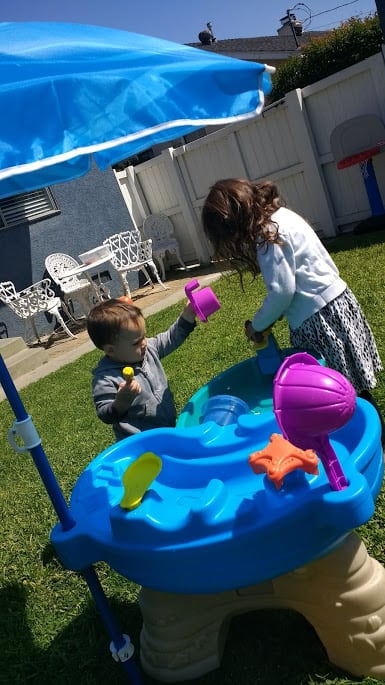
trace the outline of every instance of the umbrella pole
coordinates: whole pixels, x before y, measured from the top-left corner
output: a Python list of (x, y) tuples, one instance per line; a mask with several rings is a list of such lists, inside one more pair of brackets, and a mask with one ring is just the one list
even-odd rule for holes
[[(28, 415), (7, 368), (3, 358), (0, 353), (0, 382), (16, 418), (13, 427), (9, 432), (9, 439), (13, 448), (20, 452), (29, 451), (52, 503), (64, 531), (68, 531), (74, 527), (76, 522), (73, 518), (41, 444), (40, 438), (33, 423), (32, 418)], [(81, 572), (88, 586), (112, 641), (110, 647), (114, 660), (122, 662), (124, 668), (130, 677), (131, 685), (141, 685), (142, 681), (135, 664), (131, 659), (134, 650), (128, 636), (123, 634), (117, 626), (103, 590), (94, 568), (90, 566)], [(15, 434), (24, 440), (24, 447), (17, 444), (14, 439)]]
[(124, 669), (129, 676), (129, 682), (133, 685), (142, 685), (142, 680), (135, 663), (131, 658), (134, 652), (134, 648), (128, 635), (122, 634), (117, 625), (98, 577), (93, 566), (83, 569), (82, 574), (86, 581), (107, 630), (111, 638), (110, 650), (115, 661), (121, 661)]

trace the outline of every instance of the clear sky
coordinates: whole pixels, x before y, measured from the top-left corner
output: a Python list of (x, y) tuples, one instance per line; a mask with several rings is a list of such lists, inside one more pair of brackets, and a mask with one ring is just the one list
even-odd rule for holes
[(56, 21), (94, 24), (151, 35), (181, 43), (198, 42), (198, 34), (211, 20), (214, 34), (218, 39), (275, 35), (280, 25), (280, 18), (286, 14), (288, 7), (292, 7), (297, 18), (303, 20), (305, 30), (328, 30), (336, 27), (343, 21), (353, 16), (364, 17), (376, 11), (375, 0), (309, 0), (305, 3), (294, 3), (290, 5), (284, 0), (0, 0), (0, 21)]

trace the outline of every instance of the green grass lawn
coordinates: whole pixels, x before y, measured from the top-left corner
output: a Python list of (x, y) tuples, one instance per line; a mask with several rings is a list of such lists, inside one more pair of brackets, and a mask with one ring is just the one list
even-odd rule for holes
[[(0, 462), (2, 527), (1, 548), (0, 625), (0, 684), (11, 685), (34, 683), (41, 685), (117, 685), (128, 682), (123, 669), (112, 660), (109, 651), (109, 640), (84, 581), (78, 574), (63, 569), (49, 541), (49, 534), (57, 519), (29, 453), (16, 453), (7, 442), (7, 432), (15, 420), (7, 402), (0, 402), (0, 417), (2, 454)], [(311, 626), (297, 613), (275, 610), (255, 612), (234, 618), (231, 624), (221, 667), (191, 684), (202, 685), (347, 685), (352, 683), (373, 684), (378, 680), (351, 678), (328, 662), (321, 644)], [(96, 350), (21, 391), (20, 395), (41, 437), (43, 447), (67, 500), (78, 477), (90, 460), (113, 442), (111, 429), (97, 420), (90, 394), (91, 371), (101, 354)], [(265, 295), (261, 278), (253, 283), (246, 281), (245, 294), (240, 289), (237, 277), (226, 275), (212, 285), (221, 303), (221, 309), (205, 324), (201, 323), (181, 348), (163, 361), (180, 410), (194, 391), (217, 373), (254, 354), (253, 348), (244, 340), (243, 321), (251, 317)], [(329, 242), (328, 247), (340, 270), (361, 303), (375, 335), (381, 356), (385, 362), (384, 302), (385, 292), (385, 231), (361, 236), (344, 236)], [(138, 648), (141, 618), (136, 600), (138, 588), (101, 563), (95, 567), (119, 623)], [(384, 528), (385, 504), (383, 491), (378, 498), (375, 516), (359, 530), (370, 554), (384, 564)], [(181, 303), (150, 317), (147, 322), (148, 335), (167, 328), (181, 310)], [(385, 373), (381, 373), (374, 395), (385, 415)], [(282, 321), (275, 326), (275, 335), (282, 348), (289, 345), (287, 324)], [(144, 685), (156, 682), (143, 674)]]

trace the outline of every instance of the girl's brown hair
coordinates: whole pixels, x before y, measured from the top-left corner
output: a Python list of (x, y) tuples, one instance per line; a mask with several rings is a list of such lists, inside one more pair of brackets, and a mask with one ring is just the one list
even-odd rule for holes
[(222, 260), (230, 261), (237, 271), (242, 281), (242, 272), (250, 271), (254, 278), (259, 272), (257, 256), (257, 248), (267, 247), (269, 243), (283, 244), (278, 233), (278, 226), (271, 220), (271, 216), (281, 205), (278, 189), (276, 185), (268, 181), (257, 183), (245, 179), (231, 178), (218, 181), (212, 187), (205, 201), (202, 212), (202, 222), (205, 233), (214, 249), (214, 258)]
[(89, 313), (87, 320), (87, 330), (90, 338), (96, 347), (103, 350), (105, 345), (114, 343), (121, 330), (127, 328), (131, 322), (138, 326), (139, 321), (144, 319), (142, 311), (136, 306), (117, 299), (110, 299), (100, 303), (93, 307)]

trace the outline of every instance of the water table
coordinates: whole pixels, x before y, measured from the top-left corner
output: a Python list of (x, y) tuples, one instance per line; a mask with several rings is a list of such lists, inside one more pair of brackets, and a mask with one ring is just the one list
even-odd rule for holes
[[(103, 451), (82, 473), (73, 490), (69, 509), (77, 525), (66, 531), (58, 524), (50, 537), (65, 567), (78, 571), (102, 559), (122, 575), (141, 585), (139, 601), (143, 616), (140, 662), (147, 673), (163, 682), (177, 682), (201, 676), (219, 665), (230, 616), (255, 609), (274, 607), (297, 609), (314, 626), (332, 662), (354, 674), (385, 679), (384, 635), (385, 617), (385, 569), (367, 554), (364, 544), (353, 530), (373, 516), (375, 501), (382, 483), (383, 461), (378, 417), (372, 405), (356, 397), (350, 383), (306, 353), (287, 355), (289, 351), (279, 352), (273, 344), (264, 360), (253, 358), (235, 366), (212, 380), (190, 399), (179, 418), (176, 428), (158, 429), (127, 438)], [(239, 400), (241, 412), (231, 411), (230, 421), (221, 420), (226, 413), (221, 406), (208, 407), (208, 401), (225, 392)], [(275, 455), (276, 441), (285, 443), (285, 454)], [(289, 467), (303, 457), (303, 469)]]

